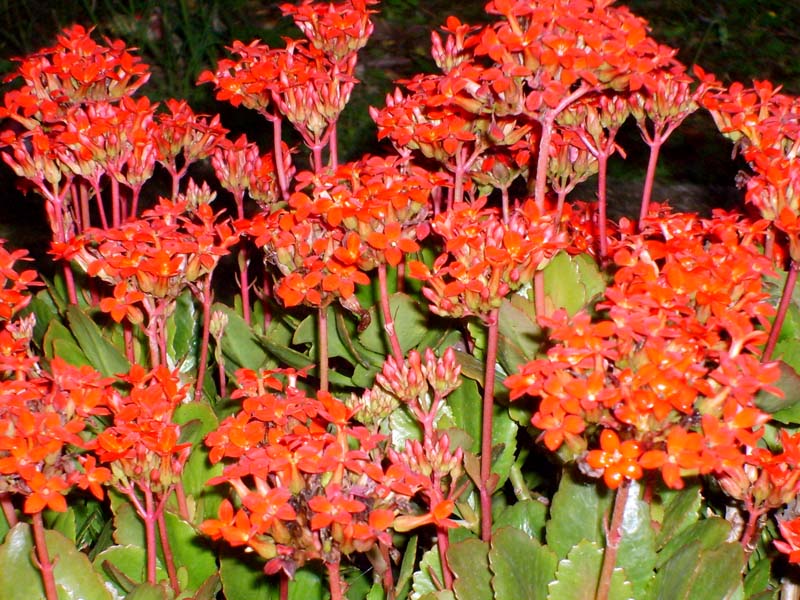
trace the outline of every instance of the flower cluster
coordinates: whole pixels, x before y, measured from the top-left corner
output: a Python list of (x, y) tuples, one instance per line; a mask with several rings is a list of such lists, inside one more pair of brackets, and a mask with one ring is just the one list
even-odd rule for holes
[[(386, 462), (385, 437), (352, 421), (354, 410), (324, 391), (311, 398), (298, 387), (298, 373), (282, 371), (258, 373), (241, 369), (235, 376), (240, 387), (232, 396), (242, 401), (242, 411), (224, 420), (206, 439), (212, 462), (226, 461), (223, 474), (211, 483), (229, 483), (241, 502), (237, 509), (226, 500), (221, 507), (218, 519), (206, 521), (200, 529), (214, 539), (223, 539), (233, 546), (248, 546), (268, 561), (265, 568), (268, 573), (283, 570), (290, 573), (313, 558), (338, 564), (342, 556), (366, 552), (375, 545), (391, 546), (390, 530), (398, 513), (410, 510), (410, 501), (419, 491), (431, 489), (431, 481), (420, 462), (426, 459), (422, 453), (415, 459), (402, 459), (414, 450), (394, 455)], [(449, 462), (457, 461), (446, 446), (438, 454)]]
[(557, 229), (552, 215), (540, 213), (533, 201), (529, 200), (513, 210), (507, 223), (502, 221), (497, 209), (485, 207), (485, 198), (470, 204), (458, 204), (448, 211), (436, 216), (431, 226), (434, 231), (444, 239), (444, 251), (435, 261), (431, 269), (417, 260), (410, 264), (410, 274), (426, 282), (423, 295), (431, 302), (431, 310), (436, 314), (458, 317), (466, 315), (485, 316), (498, 307), (505, 296), (531, 282), (536, 271), (544, 268), (557, 251), (567, 245), (566, 235)]
[(733, 142), (755, 172), (746, 179), (746, 199), (758, 209), (764, 218), (771, 220), (788, 237), (790, 257), (795, 261), (800, 260), (800, 183), (797, 176), (798, 170), (797, 154), (800, 135), (800, 99), (781, 93), (779, 88), (766, 81), (755, 81), (753, 88), (745, 88), (741, 83), (734, 83), (727, 89), (705, 98), (704, 105), (712, 114), (721, 132)]
[[(642, 234), (626, 234), (614, 246), (615, 277), (598, 308), (605, 311), (605, 318), (594, 320), (584, 311), (570, 318), (563, 310), (539, 322), (548, 327), (554, 344), (543, 358), (530, 362), (506, 380), (513, 398), (528, 394), (541, 399), (531, 423), (541, 430), (544, 443), (553, 452), (565, 444), (589, 471), (604, 477), (609, 487), (617, 487), (625, 478), (639, 479), (644, 469), (658, 469), (669, 487), (681, 488), (684, 476), (717, 472), (743, 465), (763, 431), (758, 429), (769, 417), (754, 405), (754, 396), (761, 390), (772, 391), (779, 372), (775, 363), (760, 364), (757, 352), (768, 336), (762, 328), (773, 311), (761, 279), (772, 268), (757, 246), (767, 225), (764, 221), (749, 223), (718, 213), (712, 221), (688, 215), (661, 213), (648, 220)], [(597, 438), (600, 448), (585, 451)]]

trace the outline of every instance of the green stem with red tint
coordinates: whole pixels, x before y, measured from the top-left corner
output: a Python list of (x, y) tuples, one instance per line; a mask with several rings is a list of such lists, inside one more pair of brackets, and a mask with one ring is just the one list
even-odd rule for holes
[(602, 566), (595, 597), (595, 600), (608, 600), (613, 573), (616, 563), (618, 550), (622, 537), (622, 528), (626, 504), (628, 500), (631, 483), (626, 477), (616, 492), (611, 521), (606, 532), (606, 547), (604, 553)]
[(37, 512), (32, 515), (32, 526), (37, 566), (41, 574), (47, 600), (58, 600), (58, 595), (54, 577), (53, 564), (50, 559), (46, 543), (44, 525), (41, 513)]
[(481, 452), (479, 493), (481, 509), (481, 539), (485, 542), (491, 542), (492, 521), (491, 508), (491, 497), (494, 490), (490, 488), (492, 460), (492, 443), (495, 375), (499, 334), (499, 309), (493, 309), (489, 314), (487, 319), (488, 329), (482, 412)]
[(319, 387), (320, 391), (328, 391), (329, 385), (328, 329), (327, 306), (320, 306), (318, 309), (318, 345), (319, 379)]

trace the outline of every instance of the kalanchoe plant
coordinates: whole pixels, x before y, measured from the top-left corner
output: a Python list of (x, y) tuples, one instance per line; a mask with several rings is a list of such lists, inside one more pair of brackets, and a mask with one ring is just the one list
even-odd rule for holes
[[(3, 160), (43, 200), (52, 234), (51, 254), (63, 268), (39, 289), (37, 270), (18, 268), (27, 252), (0, 248), (0, 598), (178, 599), (313, 598), (461, 600), (496, 598), (794, 598), (800, 577), (799, 313), (792, 294), (798, 269), (797, 100), (767, 82), (726, 87), (699, 68), (690, 71), (648, 35), (646, 21), (608, 0), (493, 0), (485, 6), (491, 22), (475, 27), (452, 17), (431, 38), (438, 73), (412, 76), (369, 112), (388, 151), (340, 164), (336, 128), (357, 83), (358, 52), (368, 43), (379, 7), (373, 1), (303, 2), (280, 6), (305, 37), (272, 49), (259, 41), (232, 41), (228, 57), (199, 77), (233, 106), (257, 111), (272, 129), (263, 153), (257, 133), (231, 138), (218, 116), (198, 115), (180, 98), (156, 105), (138, 94), (151, 72), (122, 41), (102, 40), (77, 25), (64, 31), (54, 45), (23, 59), (10, 77), (21, 84), (4, 98)], [(705, 219), (650, 202), (659, 151), (675, 128), (698, 107), (707, 108), (750, 165), (746, 196), (762, 218), (718, 211)], [(621, 155), (616, 134), (632, 115), (651, 151), (638, 221), (606, 219), (608, 162)], [(568, 194), (597, 172), (597, 203), (573, 201)], [(776, 298), (786, 256), (791, 260), (780, 303)], [(298, 148), (287, 145), (284, 122), (297, 131)]]

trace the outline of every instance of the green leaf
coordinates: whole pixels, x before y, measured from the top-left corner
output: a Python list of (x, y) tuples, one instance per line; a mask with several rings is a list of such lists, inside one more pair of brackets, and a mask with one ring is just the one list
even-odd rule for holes
[[(411, 349), (416, 347), (428, 333), (428, 313), (424, 306), (410, 296), (402, 293), (395, 293), (389, 297), (390, 310), (394, 323), (397, 336), (403, 353), (407, 353)], [(380, 311), (376, 305), (370, 309), (371, 320), (369, 326), (357, 337), (361, 344), (367, 349), (377, 353), (386, 354), (389, 347), (387, 336), (383, 326), (383, 319)]]
[(48, 289), (44, 289), (37, 293), (33, 298), (26, 309), (23, 314), (33, 313), (36, 317), (33, 333), (33, 341), (39, 348), (43, 347), (43, 340), (45, 333), (52, 322), (59, 319), (59, 311)]
[(704, 549), (700, 540), (695, 540), (679, 549), (657, 574), (654, 586), (655, 600), (731, 600), (744, 597), (741, 571), (744, 565), (744, 557), (741, 546), (737, 543), (719, 543), (710, 548)]
[(477, 454), (480, 450), (481, 428), (481, 405), (482, 399), (476, 382), (462, 377), (460, 386), (448, 395), (446, 402), (451, 410), (455, 426), (468, 434), (472, 441), (470, 448), (463, 448)]
[(554, 580), (558, 561), (556, 554), (520, 529), (512, 527), (504, 527), (494, 530), (489, 558), (491, 569), (494, 574), (492, 585), (496, 598), (543, 599), (547, 597), (549, 583)]
[(656, 547), (660, 550), (675, 536), (698, 520), (702, 497), (700, 486), (696, 484), (677, 491), (670, 491), (667, 496), (668, 500), (665, 505), (663, 519), (656, 541)]
[(529, 302), (524, 298), (515, 294), (513, 302), (508, 299), (503, 300), (499, 310), (498, 333), (498, 348), (497, 352), (498, 360), (506, 373), (516, 372), (521, 365), (525, 364), (534, 358), (539, 351), (542, 335), (541, 327), (531, 318), (530, 314), (518, 306), (521, 302)]
[(508, 477), (511, 468), (515, 461), (517, 446), (517, 437), (518, 425), (510, 416), (507, 408), (496, 404), (493, 411), (492, 434), (492, 473), (498, 474), (499, 478), (496, 484), (496, 489), (503, 486)]
[(170, 600), (171, 595), (166, 586), (153, 584), (143, 583), (138, 586), (125, 597), (125, 600)]
[[(355, 355), (341, 338), (337, 324), (337, 318), (341, 320), (341, 316), (337, 316), (339, 304), (331, 304), (327, 311), (328, 358), (342, 357), (351, 364), (358, 362)], [(308, 355), (312, 360), (316, 360), (319, 326), (316, 312), (304, 319), (298, 327), (291, 342), (296, 345), (310, 345), (314, 350)]]
[[(548, 265), (543, 269), (545, 301), (549, 314), (560, 308), (564, 308), (572, 316), (586, 306), (588, 298), (586, 288), (581, 280), (581, 269), (576, 261), (563, 251), (555, 255)], [(584, 261), (582, 270), (586, 271), (587, 267)], [(592, 283), (593, 289), (596, 284)]]
[(216, 555), (212, 550), (207, 540), (200, 536), (190, 524), (171, 512), (165, 512), (165, 518), (169, 542), (176, 568), (183, 566), (188, 569), (188, 581), (185, 589), (196, 591), (201, 587), (208, 577), (212, 576), (217, 571), (216, 560)]
[(625, 505), (621, 529), (622, 537), (618, 550), (616, 565), (624, 569), (628, 581), (632, 584), (635, 598), (644, 598), (646, 589), (653, 577), (656, 560), (656, 548), (655, 533), (651, 524), (650, 503), (641, 499), (641, 488), (637, 481), (631, 481), (629, 489), (629, 494)]
[(91, 364), (89, 360), (81, 349), (74, 337), (67, 327), (63, 325), (60, 321), (54, 320), (49, 325), (43, 337), (42, 346), (45, 357), (51, 359), (58, 356), (64, 360), (69, 364), (75, 366), (83, 366)]
[(74, 544), (76, 543), (77, 531), (75, 511), (69, 506), (66, 512), (57, 512), (48, 510), (43, 513), (43, 518), (46, 528), (57, 531), (63, 535)]
[(188, 498), (191, 520), (197, 524), (208, 518), (216, 518), (218, 508), (223, 496), (218, 488), (208, 486), (207, 482), (212, 478), (221, 475), (223, 468), (222, 462), (212, 465), (209, 459), (209, 450), (202, 441), (209, 432), (217, 428), (218, 420), (210, 405), (200, 402), (191, 402), (181, 405), (175, 410), (174, 421), (183, 425), (181, 440), (194, 443), (191, 452), (182, 472), (182, 482)]
[(188, 372), (196, 368), (198, 350), (201, 333), (202, 311), (198, 311), (193, 295), (189, 290), (185, 290), (177, 299), (174, 306), (174, 310), (167, 322), (167, 344), (169, 356), (177, 363), (182, 361), (181, 372)]
[(264, 366), (268, 358), (266, 352), (257, 339), (255, 335), (241, 316), (229, 307), (223, 304), (215, 303), (212, 307), (212, 311), (219, 311), (226, 315), (228, 319), (221, 342), (222, 350), (226, 365), (226, 369), (231, 373), (242, 367), (257, 371)]
[(289, 600), (322, 600), (326, 597), (327, 584), (322, 576), (316, 571), (307, 566), (297, 570), (293, 578), (289, 583)]
[(447, 552), (447, 561), (455, 577), (453, 588), (457, 600), (492, 600), (493, 596), (491, 585), (491, 574), (489, 567), (488, 555), (489, 551), (488, 544), (476, 539), (468, 539), (450, 546)]
[(696, 542), (700, 544), (700, 549), (712, 549), (723, 543), (727, 538), (730, 532), (730, 523), (718, 517), (710, 517), (694, 523), (670, 539), (660, 551), (657, 558), (656, 568), (659, 569), (664, 565), (677, 553), (687, 546)]
[(220, 574), (224, 596), (226, 600), (277, 600), (279, 596), (279, 589), (275, 582), (264, 574), (262, 561), (256, 559), (251, 556), (230, 553), (223, 556), (220, 562)]
[(594, 482), (585, 482), (570, 468), (563, 470), (562, 478), (558, 489), (552, 500), (550, 519), (546, 526), (546, 537), (548, 546), (560, 557), (564, 557), (571, 548), (583, 540), (604, 544), (605, 538), (603, 526), (605, 517), (611, 506), (612, 496), (605, 487), (600, 487)]
[[(27, 523), (18, 523), (8, 534), (4, 544), (0, 545), (0, 600), (37, 600), (45, 597), (40, 571), (32, 561), (35, 551), (33, 544), (31, 528)], [(72, 542), (56, 531), (45, 530), (45, 539), (48, 552), (54, 568), (54, 576), (56, 584), (67, 598), (79, 598), (83, 600), (112, 600), (112, 595), (96, 572), (92, 568), (85, 554), (79, 552)]]
[(784, 424), (800, 424), (800, 375), (794, 367), (781, 360), (779, 364), (780, 378), (774, 385), (784, 393), (782, 398), (763, 390), (756, 395), (755, 400), (757, 407), (766, 412), (772, 413), (772, 418)]
[[(129, 590), (128, 586), (131, 582), (138, 585), (146, 581), (146, 553), (143, 546), (125, 545), (117, 545), (106, 549), (98, 554), (92, 562), (95, 571), (102, 575), (116, 589), (118, 594), (124, 596)], [(160, 581), (168, 579), (168, 574), (157, 559), (156, 570), (156, 579)]]
[(572, 257), (572, 261), (576, 265), (580, 282), (584, 288), (586, 300), (590, 301), (599, 296), (604, 292), (607, 286), (606, 280), (604, 274), (600, 269), (595, 258), (588, 254), (580, 254)]
[(506, 508), (494, 521), (494, 528), (514, 527), (522, 531), (531, 537), (541, 541), (543, 537), (548, 508), (544, 503), (537, 500), (524, 500), (516, 503)]
[(431, 575), (432, 572), (440, 583), (443, 581), (443, 576), (440, 558), (437, 546), (435, 545), (423, 554), (418, 568), (414, 573), (412, 579), (412, 588), (409, 597), (412, 600), (419, 600), (424, 596), (430, 593), (435, 593), (437, 588)]
[[(603, 550), (595, 543), (584, 540), (570, 550), (566, 558), (559, 562), (556, 573), (556, 579), (548, 587), (549, 591), (548, 600), (594, 600), (602, 566), (603, 556)], [(624, 570), (615, 567), (612, 576), (607, 600), (634, 600), (632, 586), (625, 579)]]
[(397, 592), (396, 596), (397, 600), (405, 600), (408, 593), (408, 588), (410, 584), (416, 561), (416, 557), (418, 544), (418, 535), (413, 535), (409, 540), (404, 551), (399, 573), (395, 585)]
[(769, 590), (771, 574), (772, 561), (768, 556), (760, 560), (748, 571), (744, 581), (744, 591), (745, 597), (750, 598), (759, 593)]
[(107, 339), (94, 321), (76, 306), (69, 306), (66, 312), (69, 325), (82, 350), (94, 368), (106, 377), (121, 373), (127, 373), (131, 366), (125, 355)]

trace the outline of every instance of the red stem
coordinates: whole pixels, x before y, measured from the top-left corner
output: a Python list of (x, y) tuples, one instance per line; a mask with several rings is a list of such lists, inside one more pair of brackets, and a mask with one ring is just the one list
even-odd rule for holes
[(331, 562), (326, 561), (325, 563), (329, 577), (329, 584), (331, 597), (330, 600), (344, 600), (344, 592), (340, 575), (340, 561), (336, 560)]
[(53, 564), (50, 559), (46, 543), (45, 534), (45, 530), (41, 513), (37, 512), (32, 515), (34, 542), (37, 560), (37, 565), (40, 570), (47, 600), (58, 600), (58, 596), (53, 569)]
[(175, 486), (176, 499), (177, 499), (179, 514), (183, 520), (189, 521), (190, 519), (188, 506), (185, 492), (183, 484), (180, 480)]
[(396, 331), (391, 313), (389, 299), (387, 275), (386, 267), (385, 263), (380, 263), (378, 268), (380, 299), (380, 305), (384, 322), (384, 328), (388, 336), (393, 357), (401, 365), (403, 361), (403, 354)]
[(437, 527), (437, 543), (444, 581), (445, 589), (452, 590), (454, 581), (452, 572), (450, 570), (447, 558), (447, 552), (449, 548), (449, 539), (448, 532), (446, 528)]
[(147, 577), (148, 584), (156, 584), (156, 569), (157, 551), (156, 544), (156, 519), (153, 494), (149, 488), (144, 488), (144, 497), (145, 503), (144, 508), (144, 512), (140, 515), (144, 522), (145, 530)]
[(800, 267), (800, 263), (792, 260), (789, 269), (776, 315), (771, 328), (770, 333), (761, 358), (762, 362), (767, 362), (772, 359), (772, 355), (778, 340), (782, 326), (788, 310)]
[(180, 588), (175, 567), (173, 555), (167, 533), (166, 525), (163, 510), (158, 512), (157, 520), (158, 531), (165, 562), (171, 586), (176, 595), (180, 593)]
[(0, 507), (8, 524), (9, 528), (13, 528), (18, 522), (16, 511), (13, 504), (12, 494), (6, 492), (4, 493), (0, 493)]
[(639, 220), (639, 229), (641, 229), (642, 223), (647, 216), (649, 211), (657, 164), (661, 147), (664, 142), (659, 135), (655, 135), (653, 141), (649, 144), (650, 148), (650, 154), (645, 179), (642, 196)]
[(603, 562), (595, 598), (597, 600), (607, 600), (610, 589), (613, 572), (616, 564), (617, 554), (622, 536), (622, 528), (625, 509), (629, 495), (630, 485), (630, 480), (625, 479), (617, 490), (615, 498), (611, 522), (606, 533), (606, 547), (604, 553)]
[(279, 575), (279, 600), (288, 600), (289, 596), (289, 579), (285, 572), (281, 571)]
[(383, 561), (384, 561), (385, 569), (382, 576), (385, 596), (385, 600), (395, 600), (394, 580), (391, 565), (390, 547), (382, 542), (379, 542), (379, 547)]
[(493, 490), (489, 490), (489, 480), (491, 476), (491, 466), (494, 396), (494, 386), (499, 330), (499, 309), (493, 309), (488, 316), (488, 332), (482, 413), (480, 476), (479, 492), (481, 508), (481, 539), (485, 542), (491, 542), (492, 519), (491, 510), (491, 497)]
[(605, 262), (608, 252), (607, 223), (607, 167), (608, 155), (602, 152), (597, 155), (598, 165), (598, 227), (599, 249), (599, 258), (601, 263)]

